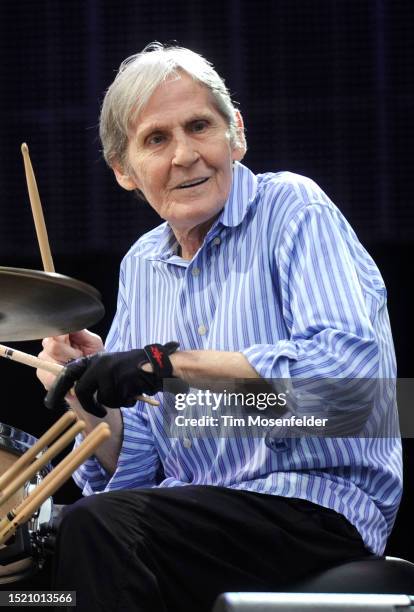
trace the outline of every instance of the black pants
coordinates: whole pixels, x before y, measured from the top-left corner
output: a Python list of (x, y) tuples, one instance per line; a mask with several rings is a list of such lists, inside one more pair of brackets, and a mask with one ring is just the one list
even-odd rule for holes
[(178, 488), (129, 490), (95, 495), (81, 500), (67, 509), (59, 530), (55, 563), (54, 589), (77, 591), (77, 611), (209, 612), (217, 596), (224, 591), (256, 591), (289, 590), (289, 585), (307, 575), (342, 562), (368, 555), (356, 529), (339, 514), (306, 501), (209, 486), (186, 486)]

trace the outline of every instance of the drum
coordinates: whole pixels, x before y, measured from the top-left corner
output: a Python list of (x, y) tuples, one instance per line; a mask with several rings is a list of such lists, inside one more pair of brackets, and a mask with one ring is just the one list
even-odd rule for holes
[[(45, 559), (45, 543), (51, 530), (53, 515), (53, 501), (50, 497), (42, 505), (29, 522), (18, 529), (14, 537), (5, 545), (0, 546), (0, 585), (21, 580), (42, 567)], [(37, 442), (36, 438), (16, 428), (0, 423), (0, 475), (4, 474), (9, 467), (14, 464), (23, 453)], [(25, 485), (0, 507), (0, 518), (4, 517), (6, 513), (20, 503), (51, 469), (50, 464), (41, 469), (30, 482)]]

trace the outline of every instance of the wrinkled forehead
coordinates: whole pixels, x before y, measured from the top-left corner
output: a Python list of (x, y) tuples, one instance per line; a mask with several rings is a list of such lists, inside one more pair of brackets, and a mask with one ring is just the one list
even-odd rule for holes
[(183, 70), (179, 69), (170, 74), (148, 95), (141, 98), (140, 105), (132, 108), (129, 125), (131, 135), (135, 133), (148, 123), (166, 122), (168, 118), (181, 112), (188, 115), (204, 112), (218, 113), (228, 123), (228, 119), (221, 109), (216, 95), (207, 85), (194, 78)]

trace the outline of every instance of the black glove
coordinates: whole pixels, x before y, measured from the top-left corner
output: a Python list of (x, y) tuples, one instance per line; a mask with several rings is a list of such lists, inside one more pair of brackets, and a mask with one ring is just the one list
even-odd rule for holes
[[(75, 386), (76, 396), (84, 409), (95, 416), (102, 417), (108, 414), (103, 405), (113, 408), (117, 408), (121, 406), (134, 406), (137, 396), (144, 394), (153, 395), (163, 389), (163, 379), (172, 377), (172, 366), (169, 356), (176, 351), (179, 346), (178, 342), (170, 342), (164, 345), (156, 344), (148, 345), (141, 349), (115, 353), (99, 353), (81, 358), (68, 363), (59, 375), (45, 397), (45, 405), (50, 409), (55, 409), (62, 406), (65, 396), (71, 388)], [(154, 372), (146, 372), (141, 369), (145, 363), (151, 363)]]

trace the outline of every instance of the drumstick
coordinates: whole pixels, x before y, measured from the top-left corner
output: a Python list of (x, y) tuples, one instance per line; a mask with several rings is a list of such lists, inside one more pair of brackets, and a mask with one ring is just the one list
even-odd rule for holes
[(34, 356), (18, 350), (0, 344), (0, 356), (32, 367), (44, 370), (56, 375), (60, 373), (64, 366), (61, 365), (54, 362), (50, 362), (45, 360), (42, 360)]
[(109, 427), (106, 423), (101, 423), (89, 434), (77, 448), (73, 451), (51, 472), (46, 477), (26, 499), (7, 515), (0, 523), (0, 544), (2, 544), (10, 538), (15, 532), (18, 526), (28, 521), (34, 512), (41, 506), (43, 502), (57, 490), (87, 458), (91, 456), (99, 445), (112, 434)]
[(86, 425), (82, 420), (78, 421), (53, 444), (45, 451), (41, 455), (41, 456), (14, 478), (13, 482), (12, 482), (5, 487), (3, 491), (0, 491), (0, 507), (21, 487), (31, 480), (35, 475), (57, 455), (66, 448), (66, 447), (80, 432), (84, 430)]
[(38, 242), (44, 269), (47, 272), (55, 272), (45, 223), (40, 198), (27, 144), (23, 143), (21, 146), (21, 151), (23, 156), (27, 185)]
[(1, 498), (3, 488), (7, 486), (9, 482), (36, 459), (37, 455), (43, 451), (44, 447), (48, 446), (78, 418), (72, 410), (68, 410), (57, 422), (53, 424), (51, 428), (45, 432), (38, 441), (23, 454), (0, 478), (0, 496)]
[[(61, 372), (64, 366), (56, 363), (43, 360), (31, 355), (0, 344), (0, 356), (29, 366), (47, 371), (57, 375)], [(138, 396), (137, 399), (153, 406), (159, 406), (159, 402), (147, 396)]]
[[(2, 530), (9, 525), (10, 521), (26, 508), (28, 504), (32, 502), (34, 498), (42, 494), (42, 492), (55, 478), (59, 477), (59, 473), (66, 468), (70, 464), (71, 466), (74, 462), (74, 458), (78, 457), (79, 453), (81, 457), (84, 457), (86, 449), (90, 448), (97, 435), (95, 432), (91, 439), (91, 434), (96, 431), (103, 424), (105, 430), (110, 427), (105, 423), (101, 423), (86, 437), (84, 439), (78, 447), (74, 449), (37, 485), (37, 487), (12, 510), (0, 520), (0, 543)], [(39, 505), (49, 496), (47, 494)], [(87, 444), (84, 443), (88, 440)], [(73, 471), (77, 468), (75, 467)]]

